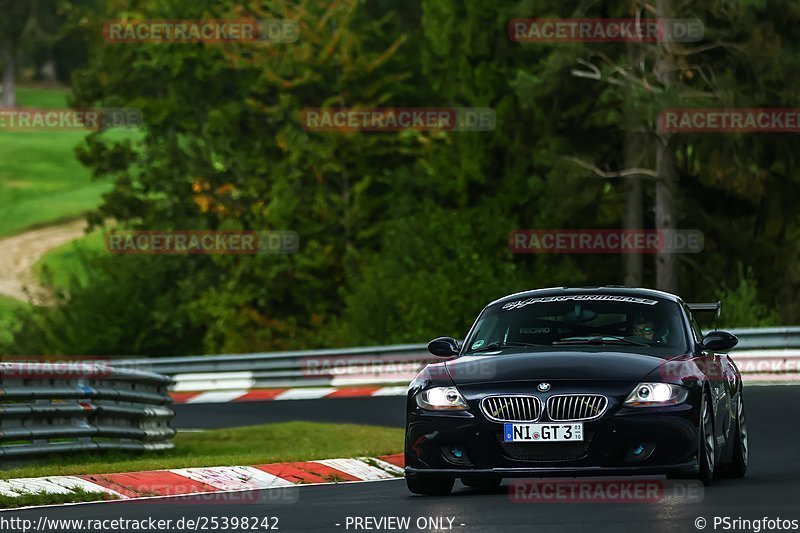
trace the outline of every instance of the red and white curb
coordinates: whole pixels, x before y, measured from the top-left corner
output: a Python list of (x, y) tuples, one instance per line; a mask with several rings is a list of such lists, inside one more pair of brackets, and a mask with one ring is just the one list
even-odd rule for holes
[(218, 403), (260, 401), (337, 398), (396, 396), (406, 396), (408, 386), (371, 387), (365, 386), (363, 387), (316, 387), (272, 389), (258, 389), (216, 390), (200, 392), (171, 391), (174, 403), (181, 404), (204, 403)]
[[(242, 466), (191, 468), (122, 473), (69, 476), (57, 476), (0, 480), (0, 495), (15, 497), (30, 494), (72, 494), (74, 489), (107, 495), (109, 500), (151, 499), (190, 495), (206, 495), (205, 501), (214, 499), (213, 495), (221, 496), (230, 493), (313, 484), (386, 480), (403, 477), (403, 453), (372, 458), (335, 459)], [(264, 499), (254, 492), (247, 500), (256, 502)], [(236, 502), (241, 503), (244, 498), (239, 497)]]

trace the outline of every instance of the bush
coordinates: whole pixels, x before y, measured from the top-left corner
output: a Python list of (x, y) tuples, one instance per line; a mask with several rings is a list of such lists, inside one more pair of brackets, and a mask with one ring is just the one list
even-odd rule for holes
[(721, 327), (765, 327), (779, 325), (780, 321), (779, 314), (773, 309), (764, 304), (759, 302), (759, 293), (756, 279), (750, 266), (745, 272), (741, 263), (738, 264), (739, 284), (735, 289), (730, 289), (727, 285), (716, 293), (717, 298), (722, 302)]
[(55, 305), (45, 307), (34, 307), (20, 311), (17, 315), (21, 325), (3, 351), (14, 355), (171, 355), (201, 353), (203, 328), (192, 323), (186, 311), (187, 305), (205, 285), (202, 281), (205, 274), (196, 267), (203, 257), (173, 257), (146, 255), (107, 255), (99, 253), (82, 256), (80, 260), (86, 279), (72, 278), (65, 288), (55, 289)]
[(339, 338), (352, 345), (417, 342), (443, 335), (463, 337), (482, 306), (494, 299), (527, 287), (519, 274), (508, 250), (496, 237), (509, 232), (502, 227), (509, 223), (500, 217), (451, 212), (428, 204), (421, 215), (397, 220), (388, 224), (383, 241), (383, 250), (366, 258), (360, 273), (353, 279), (345, 296), (345, 309), (338, 332)]

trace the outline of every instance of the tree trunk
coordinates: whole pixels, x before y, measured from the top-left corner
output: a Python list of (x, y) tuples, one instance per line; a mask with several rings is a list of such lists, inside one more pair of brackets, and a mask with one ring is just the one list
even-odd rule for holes
[[(647, 138), (636, 131), (639, 126), (637, 119), (637, 110), (630, 103), (634, 101), (633, 89), (628, 85), (627, 90), (630, 94), (626, 100), (625, 115), (626, 136), (623, 155), (625, 168), (637, 168), (642, 166), (642, 162), (649, 150)], [(624, 223), (624, 230), (639, 230), (644, 227), (643, 206), (643, 189), (642, 178), (638, 176), (632, 176), (626, 179)], [(639, 287), (643, 286), (643, 256), (639, 253), (624, 254), (624, 286)], [(641, 53), (641, 46), (629, 41), (626, 45), (629, 65), (638, 66)]]
[[(624, 230), (637, 230), (643, 228), (643, 195), (642, 178), (635, 176), (626, 178), (627, 184), (625, 195), (625, 205)], [(641, 253), (629, 253), (624, 255), (625, 263), (625, 272), (624, 285), (634, 287), (641, 287), (643, 283), (642, 267), (643, 263)], [(626, 168), (632, 168), (640, 159), (641, 140), (636, 134), (627, 134), (626, 139), (625, 154)]]
[[(656, 184), (655, 215), (657, 229), (668, 234), (673, 233), (676, 228), (677, 180), (677, 171), (673, 144), (668, 137), (658, 142), (657, 153), (657, 168), (658, 178)], [(660, 250), (656, 258), (656, 285), (657, 289), (672, 293), (678, 293), (677, 255), (672, 252)]]
[(41, 67), (39, 72), (43, 81), (50, 85), (54, 85), (58, 84), (56, 64), (53, 59), (47, 59)]
[[(677, 208), (677, 170), (673, 143), (669, 134), (661, 133), (657, 143), (656, 166), (657, 173), (655, 197), (655, 214), (656, 230), (669, 233), (676, 228)], [(659, 250), (656, 259), (656, 288), (668, 292), (677, 293), (678, 287), (677, 256), (669, 251)], [(677, 66), (671, 50), (671, 42), (657, 43), (657, 57), (654, 64), (655, 75), (664, 89), (664, 94), (669, 94), (671, 86), (675, 84)], [(657, 16), (663, 18), (672, 18), (672, 9), (671, 0), (657, 0)], [(666, 102), (661, 107), (665, 107)]]
[(12, 108), (16, 106), (16, 84), (15, 73), (16, 67), (14, 54), (8, 51), (2, 74), (2, 94), (0, 98), (0, 108)]

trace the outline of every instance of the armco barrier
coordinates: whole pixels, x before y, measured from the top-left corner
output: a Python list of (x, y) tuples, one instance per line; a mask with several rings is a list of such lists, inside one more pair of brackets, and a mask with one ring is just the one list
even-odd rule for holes
[[(172, 376), (176, 382), (172, 389), (177, 392), (192, 391), (237, 390), (290, 387), (321, 387), (397, 383), (408, 383), (425, 364), (443, 360), (430, 355), (425, 344), (405, 344), (388, 346), (246, 354), (239, 354), (116, 360), (113, 364), (126, 368), (144, 369)], [(782, 327), (778, 328), (752, 328), (731, 330), (739, 337), (739, 345), (730, 353), (745, 373), (760, 374), (798, 374), (796, 363), (797, 353), (775, 350), (779, 348), (800, 348), (800, 327)], [(767, 366), (762, 362), (756, 365), (752, 360), (783, 358), (785, 363)]]
[(312, 386), (334, 386), (358, 383), (393, 383), (410, 381), (424, 365), (438, 359), (426, 351), (427, 344), (407, 344), (390, 346), (246, 354), (113, 360), (114, 367), (144, 369), (172, 376), (175, 381), (174, 391), (195, 391)]
[(172, 401), (168, 391), (172, 378), (150, 372), (116, 368), (101, 363), (38, 363), (16, 362), (12, 363), (0, 363), (0, 458), (7, 460), (66, 452), (105, 449), (128, 450), (154, 450), (171, 448), (175, 431), (168, 426), (174, 413), (167, 405)]
[(790, 327), (750, 328), (733, 329), (731, 331), (739, 338), (739, 342), (735, 350), (756, 349), (795, 348), (800, 348), (800, 327), (796, 326)]

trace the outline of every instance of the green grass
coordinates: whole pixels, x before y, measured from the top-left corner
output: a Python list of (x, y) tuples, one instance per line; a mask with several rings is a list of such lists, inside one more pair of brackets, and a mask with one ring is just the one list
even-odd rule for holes
[(29, 87), (17, 87), (16, 91), (18, 107), (49, 109), (58, 109), (67, 107), (67, 91), (63, 89), (48, 89)]
[(6, 509), (19, 507), (51, 505), (68, 503), (85, 502), (108, 500), (113, 500), (117, 499), (115, 496), (103, 493), (89, 492), (79, 488), (74, 488), (72, 492), (67, 494), (47, 493), (34, 493), (24, 494), (14, 497), (0, 495), (0, 509)]
[(13, 332), (19, 325), (14, 313), (18, 310), (28, 307), (28, 304), (6, 296), (0, 295), (0, 345), (10, 342), (13, 337)]
[[(75, 148), (82, 143), (89, 131), (16, 131), (0, 128), (0, 237), (15, 234), (30, 228), (48, 225), (76, 218), (98, 206), (103, 194), (112, 188), (109, 182), (92, 182), (90, 170), (79, 163), (75, 156)], [(18, 90), (18, 105), (22, 107), (45, 108), (66, 108), (66, 90), (26, 88), (21, 86)], [(117, 140), (127, 138), (136, 139), (141, 134), (133, 130), (121, 128), (111, 130), (103, 134), (103, 138)]]
[(22, 306), (27, 305), (18, 300), (8, 297), (0, 295), (0, 312), (3, 312), (15, 310)]
[(76, 160), (74, 150), (85, 136), (85, 132), (67, 131), (0, 131), (0, 236), (15, 234), (29, 228), (75, 218), (99, 205), (103, 193), (110, 189), (110, 184), (91, 181), (89, 171)]
[(55, 287), (66, 288), (71, 277), (75, 277), (82, 285), (88, 281), (88, 276), (81, 261), (81, 256), (87, 256), (105, 251), (104, 236), (102, 232), (96, 232), (53, 249), (47, 252), (34, 266), (34, 271), (39, 281), (46, 278), (45, 272), (51, 276), (49, 282)]
[(251, 465), (279, 462), (381, 455), (401, 452), (403, 447), (403, 429), (345, 424), (329, 424), (306, 422), (290, 422), (179, 434), (175, 438), (175, 450), (136, 455), (114, 452), (63, 455), (52, 458), (43, 463), (0, 471), (0, 478), (37, 477), (55, 475), (97, 474), (192, 467)]

